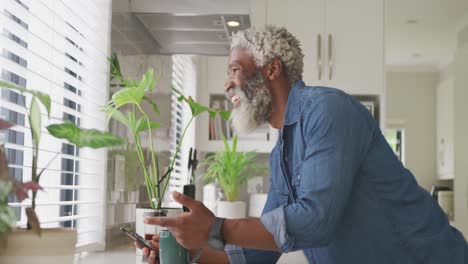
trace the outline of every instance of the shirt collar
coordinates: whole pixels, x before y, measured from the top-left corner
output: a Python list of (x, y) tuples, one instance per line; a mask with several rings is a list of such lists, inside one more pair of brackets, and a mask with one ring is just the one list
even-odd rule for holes
[(296, 122), (299, 119), (300, 115), (300, 99), (305, 83), (301, 80), (297, 80), (294, 84), (289, 93), (287, 103), (285, 116), (284, 120), (283, 125), (289, 125)]

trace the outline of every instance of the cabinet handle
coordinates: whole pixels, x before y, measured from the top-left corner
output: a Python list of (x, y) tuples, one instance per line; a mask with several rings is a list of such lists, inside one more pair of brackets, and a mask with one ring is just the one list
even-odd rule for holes
[(317, 37), (317, 57), (318, 75), (318, 80), (321, 80), (322, 72), (322, 57), (321, 55), (322, 51), (321, 42), (322, 44), (321, 38), (321, 34), (318, 34)]
[(333, 74), (333, 68), (334, 64), (333, 59), (333, 39), (331, 34), (329, 34), (328, 37), (328, 56), (329, 74), (329, 80), (332, 80)]

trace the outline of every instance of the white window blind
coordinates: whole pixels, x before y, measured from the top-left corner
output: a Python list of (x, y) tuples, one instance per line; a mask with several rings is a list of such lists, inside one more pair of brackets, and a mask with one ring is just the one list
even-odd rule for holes
[[(187, 130), (175, 162), (174, 169), (169, 180), (168, 189), (165, 196), (165, 205), (171, 207), (180, 207), (180, 205), (174, 202), (172, 198), (172, 191), (183, 192), (183, 185), (189, 184), (188, 165), (188, 157), (190, 148), (195, 146), (195, 122), (193, 121)], [(197, 74), (196, 67), (196, 63), (197, 57), (190, 55), (172, 55), (172, 86), (176, 89), (180, 91), (186, 96), (191, 96), (196, 99)], [(172, 126), (171, 161), (174, 156), (176, 148), (182, 136), (183, 130), (192, 117), (190, 109), (186, 103), (177, 101), (178, 95), (173, 92), (171, 97), (172, 102), (171, 106)]]
[[(54, 1), (2, 0), (2, 9), (0, 15), (0, 41), (0, 50), (7, 50), (16, 56), (11, 56), (6, 53), (0, 54), (0, 71), (2, 79), (31, 89), (42, 91), (50, 95), (52, 112), (49, 122), (43, 111), (43, 126), (68, 120), (84, 128), (94, 128), (105, 131), (105, 114), (99, 109), (107, 101), (108, 74), (108, 53), (111, 1), (105, 0), (72, 2), (61, 0)], [(38, 192), (36, 203), (36, 212), (43, 228), (63, 227), (76, 229), (78, 234), (77, 247), (99, 244), (103, 245), (105, 236), (104, 207), (107, 152), (103, 149), (78, 148), (61, 140), (52, 138), (43, 127), (39, 153), (39, 170), (47, 165), (47, 169), (41, 177), (40, 184), (45, 190)], [(3, 131), (0, 137), (5, 143), (8, 155), (10, 174), (17, 179), (26, 182), (31, 180), (32, 146), (27, 113), (31, 98), (9, 92), (4, 92), (2, 87), (0, 102), (0, 117), (18, 124), (7, 131)], [(9, 204), (17, 210), (19, 227), (26, 227), (26, 216), (24, 208), (31, 205), (31, 200), (27, 199), (20, 203), (14, 197), (10, 197)], [(36, 27), (22, 27), (16, 19), (9, 19), (8, 14), (13, 15), (28, 25), (39, 25)], [(64, 69), (74, 72), (76, 76), (72, 75)], [(72, 38), (75, 45), (69, 44)]]

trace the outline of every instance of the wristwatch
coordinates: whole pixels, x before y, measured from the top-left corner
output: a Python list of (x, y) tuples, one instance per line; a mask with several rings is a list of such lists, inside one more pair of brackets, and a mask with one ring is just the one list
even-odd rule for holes
[(225, 244), (222, 232), (222, 227), (225, 219), (223, 218), (215, 217), (213, 224), (210, 231), (207, 243), (210, 247), (216, 250), (224, 251), (224, 248)]

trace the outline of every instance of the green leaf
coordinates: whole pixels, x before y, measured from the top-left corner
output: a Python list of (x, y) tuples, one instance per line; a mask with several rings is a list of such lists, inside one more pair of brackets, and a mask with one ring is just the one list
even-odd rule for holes
[(50, 96), (44, 93), (36, 91), (34, 91), (34, 96), (37, 97), (46, 109), (47, 111), (48, 117), (50, 117), (51, 101)]
[(50, 96), (44, 93), (37, 91), (33, 90), (29, 90), (25, 88), (8, 82), (0, 81), (0, 86), (4, 87), (21, 92), (22, 93), (28, 93), (32, 95), (34, 96), (32, 97), (37, 97), (46, 109), (48, 114), (48, 117), (50, 117), (51, 101)]
[(110, 64), (110, 80), (112, 80), (115, 78), (121, 79), (123, 78), (122, 75), (120, 65), (117, 54), (116, 53), (112, 53), (111, 57), (108, 59)]
[(145, 130), (149, 130), (160, 127), (160, 123), (156, 122), (149, 122), (149, 125), (148, 123), (144, 117), (141, 117), (141, 118), (137, 120), (136, 125), (135, 134), (139, 133)]
[(0, 202), (5, 201), (6, 201), (13, 187), (13, 182), (9, 180), (3, 180), (4, 179), (0, 178)]
[(128, 127), (129, 127), (129, 122), (126, 116), (119, 110), (114, 110), (113, 112), (109, 114), (109, 116), (123, 124)]
[(38, 149), (39, 144), (40, 140), (41, 130), (42, 123), (40, 110), (36, 98), (33, 97), (31, 102), (30, 109), (29, 119), (30, 125), (30, 129), (33, 137), (34, 149)]
[(223, 120), (228, 121), (230, 117), (230, 114), (232, 114), (228, 111), (220, 110), (219, 113), (220, 116)]
[(153, 90), (155, 86), (154, 73), (153, 69), (151, 68), (147, 70), (143, 76), (142, 79), (139, 84), (145, 93)]
[(152, 107), (154, 112), (159, 115), (160, 113), (159, 109), (157, 105), (157, 104), (152, 101), (146, 96), (144, 96), (143, 99), (149, 103), (150, 103)]
[(125, 141), (119, 137), (113, 135), (107, 132), (102, 132), (95, 129), (82, 129), (78, 127), (74, 124), (70, 122), (65, 122), (67, 123), (50, 125), (46, 128), (52, 136), (65, 139), (79, 147), (85, 147), (98, 148), (125, 144)]

